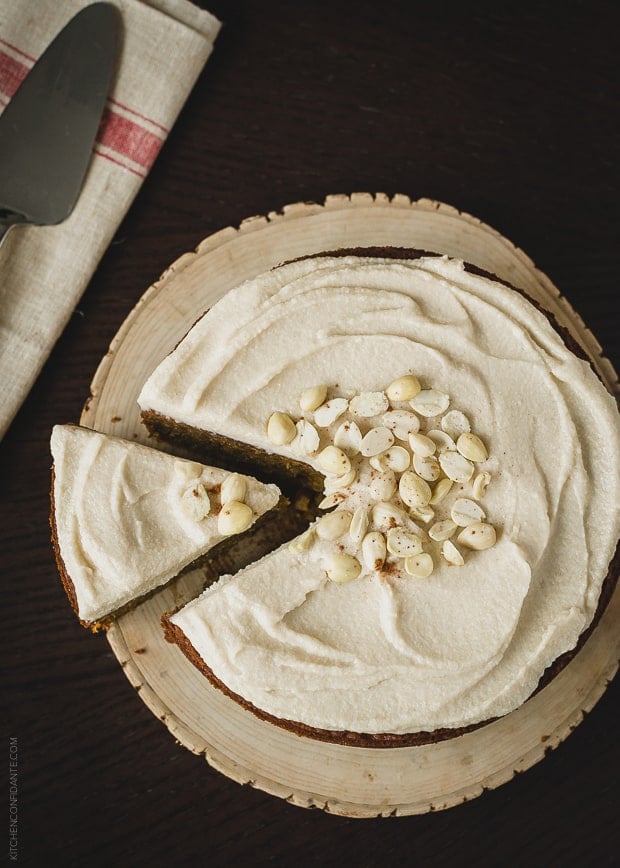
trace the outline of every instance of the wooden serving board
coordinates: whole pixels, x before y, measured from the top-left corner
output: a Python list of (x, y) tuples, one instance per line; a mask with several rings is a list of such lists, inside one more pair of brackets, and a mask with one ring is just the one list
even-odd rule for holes
[[(239, 783), (251, 785), (296, 804), (352, 817), (416, 814), (453, 806), (505, 782), (543, 758), (545, 751), (558, 745), (594, 706), (618, 667), (620, 592), (618, 588), (596, 629), (578, 654), (550, 684), (513, 713), (474, 732), (435, 744), (409, 748), (371, 749), (333, 745), (302, 737), (260, 720), (214, 688), (162, 634), (160, 616), (198, 592), (202, 576), (191, 573), (117, 621), (107, 634), (112, 650), (143, 701), (182, 745), (205, 757), (210, 765)], [(419, 248), (460, 257), (521, 288), (548, 308), (584, 347), (611, 392), (618, 392), (618, 378), (595, 339), (559, 292), (520, 250), (481, 221), (438, 202), (358, 193), (351, 196), (329, 196), (323, 204), (296, 203), (266, 217), (254, 217), (210, 236), (194, 252), (183, 255), (145, 294), (120, 329), (96, 373), (80, 423), (100, 431), (147, 443), (136, 400), (144, 381), (202, 313), (232, 287), (285, 260), (330, 249), (387, 245)]]

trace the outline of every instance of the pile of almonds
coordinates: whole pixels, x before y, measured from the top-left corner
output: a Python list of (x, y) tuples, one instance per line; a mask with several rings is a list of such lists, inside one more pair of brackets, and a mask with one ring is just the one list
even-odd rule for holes
[[(356, 578), (362, 571), (362, 563), (368, 571), (381, 570), (389, 556), (403, 562), (405, 573), (420, 578), (429, 577), (434, 568), (433, 556), (427, 549), (440, 546), (441, 555), (450, 565), (463, 566), (466, 557), (451, 539), (459, 531), (455, 541), (465, 549), (483, 550), (495, 545), (496, 533), (479, 503), (492, 477), (487, 470), (476, 472), (476, 465), (488, 460), (487, 447), (471, 429), (470, 422), (462, 412), (450, 408), (450, 396), (436, 389), (423, 389), (415, 375), (406, 374), (393, 381), (385, 391), (363, 392), (351, 398), (333, 397), (327, 400), (328, 389), (324, 384), (304, 390), (299, 402), (303, 415), (297, 422), (283, 412), (273, 412), (267, 423), (267, 436), (274, 445), (287, 447), (300, 456), (311, 457), (325, 475), (323, 509), (328, 509), (346, 500), (356, 482), (369, 478), (367, 503), (352, 512), (344, 508), (329, 512), (291, 545), (299, 551), (310, 548), (316, 539), (336, 542), (347, 535), (356, 552), (351, 555), (335, 544), (326, 566), (327, 576), (341, 583)], [(471, 497), (456, 497), (451, 506), (449, 516), (437, 520), (436, 510), (455, 484), (471, 484)], [(427, 531), (415, 532), (404, 526), (413, 520), (429, 526)], [(420, 420), (427, 420), (428, 428), (422, 433)]]
[[(247, 490), (247, 484), (244, 477), (235, 473), (230, 473), (221, 484), (220, 493), (221, 508), (217, 520), (218, 533), (224, 536), (230, 536), (241, 533), (248, 529), (254, 520), (254, 514), (250, 506), (244, 502)], [(208, 491), (203, 482), (200, 481), (183, 495), (183, 504), (186, 514), (196, 521), (201, 521), (211, 512), (211, 502)]]

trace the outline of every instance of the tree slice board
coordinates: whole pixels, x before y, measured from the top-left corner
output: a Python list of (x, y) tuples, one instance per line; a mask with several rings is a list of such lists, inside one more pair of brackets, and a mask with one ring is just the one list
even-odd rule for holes
[[(238, 783), (251, 785), (300, 806), (318, 808), (349, 817), (417, 814), (457, 805), (505, 782), (543, 758), (546, 751), (558, 745), (594, 706), (617, 669), (620, 631), (620, 587), (616, 591), (599, 624), (581, 650), (555, 679), (516, 711), (473, 732), (434, 744), (405, 748), (373, 749), (334, 745), (299, 736), (260, 720), (209, 684), (176, 647), (164, 641), (159, 617), (199, 592), (204, 576), (193, 572), (119, 619), (106, 636), (124, 671), (141, 698), (184, 747), (204, 756), (210, 765)], [(618, 393), (618, 378), (592, 334), (550, 281), (524, 253), (490, 227), (448, 205), (426, 199), (411, 201), (407, 196), (361, 193), (328, 197), (323, 204), (297, 203), (264, 217), (251, 217), (237, 229), (229, 227), (205, 239), (195, 252), (182, 255), (144, 295), (120, 329), (96, 373), (80, 423), (104, 432), (147, 443), (136, 400), (144, 381), (202, 313), (232, 287), (284, 261), (309, 254), (346, 247), (397, 246), (419, 248), (465, 259), (522, 289), (553, 313), (583, 346), (610, 391)]]

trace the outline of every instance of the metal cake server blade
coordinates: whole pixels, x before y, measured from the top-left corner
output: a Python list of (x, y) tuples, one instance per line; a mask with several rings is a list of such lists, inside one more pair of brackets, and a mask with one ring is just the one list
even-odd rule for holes
[(77, 200), (88, 167), (115, 66), (120, 20), (118, 10), (111, 3), (99, 2), (86, 7), (69, 21), (33, 66), (0, 118), (0, 242), (13, 225), (21, 223), (48, 225), (61, 222), (70, 214)]

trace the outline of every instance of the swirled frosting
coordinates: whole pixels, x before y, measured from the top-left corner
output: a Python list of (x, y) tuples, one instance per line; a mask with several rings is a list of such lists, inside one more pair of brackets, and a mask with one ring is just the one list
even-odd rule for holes
[[(77, 602), (77, 615), (85, 622), (96, 622), (164, 584), (181, 570), (225, 538), (218, 530), (218, 514), (221, 507), (220, 490), (228, 472), (169, 455), (154, 449), (74, 425), (56, 425), (52, 431), (51, 446), (54, 463), (54, 519), (57, 543), (65, 570), (73, 585)], [(280, 495), (277, 487), (246, 477), (245, 503), (252, 509), (254, 520), (277, 504)], [(197, 513), (194, 503), (196, 491), (209, 498), (210, 508), (203, 518), (204, 504)]]
[[(266, 421), (275, 410), (300, 419), (299, 395), (319, 382), (329, 385), (328, 397), (384, 390), (391, 381), (410, 371), (424, 386), (445, 392), (490, 449), (485, 467), (492, 476), (483, 507), (499, 534), (494, 548), (472, 553), (458, 569), (438, 557), (432, 576), (419, 580), (393, 565), (389, 571), (364, 568), (359, 577), (343, 585), (329, 580), (325, 567), (327, 541), (303, 549), (281, 548), (232, 577), (226, 576), (172, 617), (208, 667), (229, 690), (271, 715), (322, 729), (374, 733), (406, 733), (472, 724), (512, 711), (532, 693), (546, 667), (575, 644), (592, 619), (620, 531), (620, 424), (616, 405), (587, 363), (573, 355), (547, 319), (520, 292), (466, 270), (461, 262), (437, 256), (410, 260), (325, 256), (283, 265), (228, 293), (196, 325), (146, 382), (139, 399), (141, 408), (299, 461), (291, 445), (275, 446), (266, 437)], [(359, 477), (339, 509), (370, 502), (369, 482)], [(320, 430), (321, 446), (330, 441), (341, 418), (332, 428)], [(337, 541), (344, 552), (353, 551), (348, 536)], [(318, 469), (315, 455), (303, 459)]]

